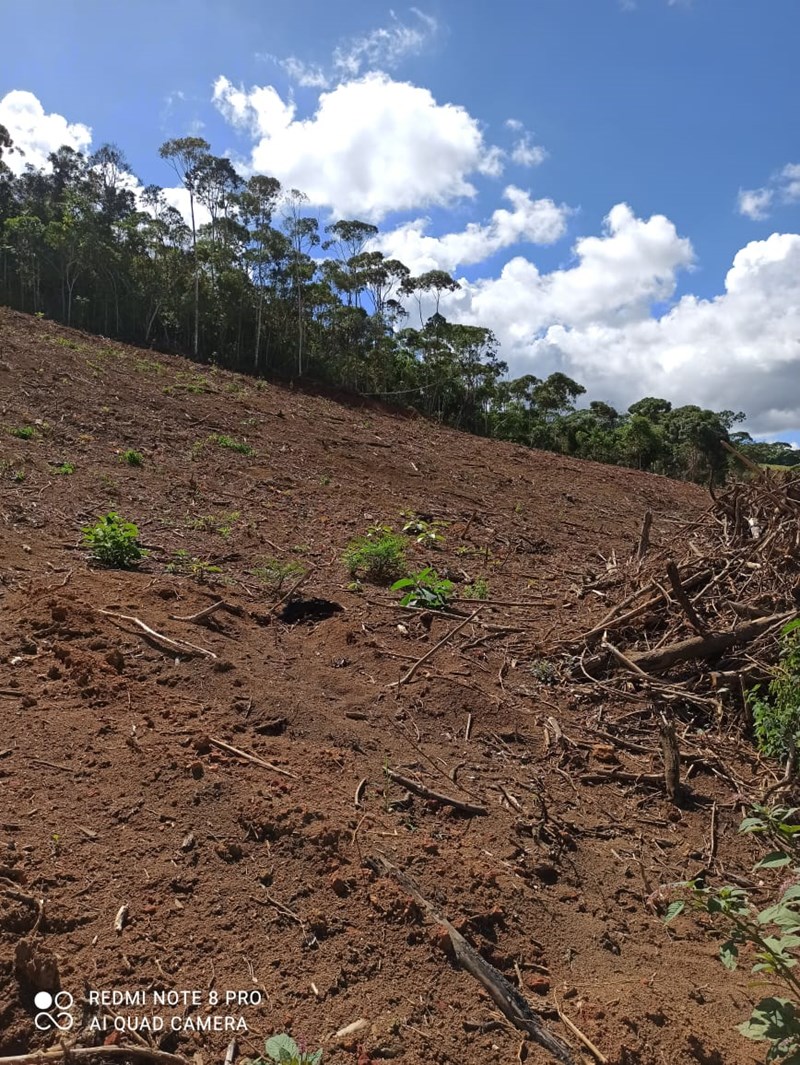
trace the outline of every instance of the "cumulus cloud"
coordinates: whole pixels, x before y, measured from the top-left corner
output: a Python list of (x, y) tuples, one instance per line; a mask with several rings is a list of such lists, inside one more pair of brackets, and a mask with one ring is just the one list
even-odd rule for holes
[(400, 259), (415, 275), (433, 269), (453, 271), (458, 267), (482, 262), (497, 252), (522, 242), (537, 244), (551, 244), (564, 235), (569, 209), (549, 199), (532, 200), (530, 193), (510, 184), (504, 191), (504, 198), (511, 204), (511, 210), (501, 208), (494, 211), (489, 222), (484, 224), (470, 223), (464, 230), (437, 236), (427, 235), (429, 220), (422, 218), (405, 223), (377, 239), (373, 244), (389, 257)]
[(737, 207), (739, 213), (755, 221), (767, 219), (773, 200), (773, 191), (767, 187), (751, 190), (740, 190), (738, 194)]
[(512, 259), (497, 278), (461, 283), (461, 291), (443, 299), (442, 311), (454, 320), (485, 323), (497, 332), (513, 374), (564, 371), (588, 387), (591, 396), (604, 398), (624, 408), (644, 394), (661, 395), (677, 404), (694, 403), (716, 409), (746, 409), (751, 432), (780, 434), (800, 428), (800, 234), (774, 234), (764, 241), (752, 242), (738, 252), (727, 275), (723, 293), (709, 300), (687, 294), (661, 315), (653, 307), (674, 295), (678, 273), (693, 263), (692, 247), (663, 215), (641, 221), (623, 204), (610, 211), (603, 235), (577, 241), (574, 265), (543, 275), (523, 256)]
[(478, 173), (496, 176), (503, 170), (500, 150), (486, 144), (479, 124), (462, 106), (438, 103), (429, 90), (374, 72), (321, 93), (315, 113), (306, 119), (298, 119), (294, 102), (284, 100), (273, 86), (240, 88), (221, 75), (214, 85), (213, 102), (227, 120), (257, 138), (248, 166), (254, 171), (272, 174), (286, 186), (300, 188), (315, 206), (328, 207), (337, 215), (377, 222), (390, 212), (448, 205), (461, 198), (472, 198), (476, 191), (470, 179)]
[(64, 145), (83, 152), (91, 145), (92, 129), (83, 123), (71, 123), (62, 115), (55, 113), (47, 113), (38, 98), (32, 92), (21, 90), (11, 90), (0, 101), (0, 123), (8, 129), (15, 148), (20, 149), (24, 156), (15, 151), (6, 155), (4, 160), (15, 173), (21, 173), (28, 162), (36, 168), (48, 167), (47, 156)]

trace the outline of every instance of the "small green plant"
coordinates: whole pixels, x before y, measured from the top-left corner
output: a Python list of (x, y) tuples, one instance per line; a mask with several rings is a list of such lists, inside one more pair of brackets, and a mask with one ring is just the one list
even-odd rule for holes
[(351, 541), (343, 555), (343, 561), (351, 576), (356, 579), (360, 578), (376, 584), (388, 584), (406, 573), (406, 564), (403, 538), (393, 533), (389, 526), (371, 526), (366, 534)]
[(208, 439), (219, 447), (232, 450), (238, 453), (250, 456), (255, 455), (255, 450), (248, 444), (244, 442), (239, 442), (229, 436), (222, 434), (212, 434)]
[(429, 547), (438, 548), (444, 544), (445, 538), (438, 530), (447, 526), (449, 523), (437, 520), (428, 521), (410, 512), (404, 512), (401, 516), (407, 519), (402, 528), (403, 534), (413, 536), (418, 544)]
[(142, 467), (144, 459), (142, 454), (136, 450), (132, 449), (128, 449), (123, 452), (121, 456), (121, 460), (131, 467)]
[(320, 1065), (324, 1053), (322, 1049), (312, 1052), (298, 1046), (294, 1039), (287, 1034), (283, 1033), (272, 1037), (265, 1042), (265, 1054), (256, 1059), (251, 1060), (250, 1065), (267, 1065), (267, 1062), (274, 1062), (280, 1065)]
[(748, 695), (748, 700), (753, 716), (755, 736), (760, 750), (766, 755), (779, 758), (789, 757), (800, 744), (800, 617), (790, 622), (782, 629), (780, 659), (766, 688), (757, 685)]
[(16, 438), (24, 440), (30, 440), (36, 437), (37, 433), (36, 429), (31, 425), (12, 428), (9, 433)]
[(482, 600), (488, 599), (489, 593), (489, 586), (486, 580), (482, 578), (478, 578), (473, 583), (466, 585), (464, 590), (465, 598), (471, 599)]
[(304, 567), (299, 563), (293, 560), (284, 563), (274, 558), (266, 558), (250, 571), (271, 594), (279, 594), (287, 580), (299, 578), (305, 571)]
[(186, 549), (180, 549), (173, 556), (171, 560), (165, 567), (166, 572), (176, 575), (189, 576), (196, 578), (201, 582), (214, 579), (216, 575), (222, 573), (221, 567), (210, 563), (197, 557), (190, 555)]
[(531, 662), (529, 666), (529, 671), (537, 681), (543, 684), (551, 685), (556, 683), (558, 679), (558, 668), (550, 661), (543, 658), (538, 658)]
[(688, 890), (688, 897), (671, 902), (664, 919), (670, 923), (689, 906), (711, 918), (713, 928), (721, 936), (720, 959), (727, 970), (735, 969), (744, 950), (753, 958), (752, 972), (767, 975), (792, 997), (767, 996), (757, 1003), (748, 1021), (736, 1026), (744, 1036), (754, 1041), (769, 1043), (765, 1061), (796, 1065), (800, 1064), (800, 981), (795, 973), (800, 945), (800, 826), (797, 822), (797, 808), (755, 806), (752, 815), (741, 822), (740, 833), (763, 836), (768, 852), (756, 865), (756, 870), (783, 870), (782, 892), (778, 902), (759, 910), (742, 888), (729, 886), (713, 889), (700, 879), (678, 886)]
[(55, 467), (54, 472), (57, 475), (72, 475), (75, 471), (76, 467), (73, 463), (66, 461)]
[(25, 482), (26, 478), (26, 474), (25, 470), (21, 468), (13, 471), (12, 477), (15, 483), (21, 484)]
[(118, 568), (126, 568), (142, 560), (147, 554), (141, 547), (138, 540), (139, 530), (135, 524), (125, 521), (116, 512), (110, 512), (98, 520), (94, 525), (83, 527), (83, 544), (91, 549), (92, 555), (96, 560), (106, 565)]
[(233, 531), (234, 526), (241, 516), (241, 511), (234, 511), (226, 514), (218, 515), (202, 515), (195, 519), (190, 523), (192, 527), (200, 530), (216, 532), (227, 540)]
[(401, 579), (392, 584), (391, 591), (404, 591), (401, 601), (402, 606), (424, 607), (436, 610), (446, 609), (449, 605), (449, 600), (454, 586), (453, 582), (440, 577), (432, 567), (426, 567), (417, 573)]

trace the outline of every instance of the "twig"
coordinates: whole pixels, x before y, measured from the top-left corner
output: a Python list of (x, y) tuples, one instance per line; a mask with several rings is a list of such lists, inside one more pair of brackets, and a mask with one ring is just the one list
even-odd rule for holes
[(172, 620), (188, 622), (195, 622), (203, 620), (211, 615), (220, 609), (226, 609), (235, 612), (240, 612), (240, 608), (232, 607), (222, 599), (218, 601), (190, 616), (169, 615)]
[(48, 1062), (80, 1061), (96, 1058), (132, 1059), (157, 1063), (161, 1065), (192, 1065), (185, 1057), (146, 1047), (116, 1046), (100, 1046), (96, 1047), (74, 1048), (67, 1050), (61, 1047), (46, 1051), (42, 1050), (21, 1055), (0, 1058), (0, 1065), (41, 1065)]
[(315, 571), (317, 567), (313, 566), (303, 574), (290, 588), (271, 608), (268, 613), (269, 616), (275, 613), (279, 607), (295, 593)]
[(574, 1034), (602, 1065), (607, 1065), (608, 1059), (576, 1025), (564, 1014), (554, 992), (553, 997), (557, 1013), (562, 1021), (569, 1029)]
[(488, 809), (483, 806), (466, 802), (433, 790), (408, 778), (401, 775), (390, 769), (386, 769), (386, 775), (393, 781), (423, 798), (436, 801), (450, 806), (461, 812), (472, 815), (488, 815)]
[(263, 759), (232, 746), (217, 738), (209, 736), (208, 741), (210, 745), (257, 765), (292, 779), (297, 779), (296, 775)]
[(354, 799), (354, 804), (357, 808), (361, 806), (361, 801), (368, 779), (367, 777), (363, 777), (359, 782), (356, 788)]
[(389, 687), (399, 687), (411, 679), (419, 667), (430, 658), (459, 631), (476, 618), (481, 609), (480, 607), (452, 629), (425, 654), (415, 662), (412, 666), (397, 682), (393, 682)]
[(125, 620), (135, 624), (152, 638), (177, 648), (185, 653), (188, 648), (208, 657), (216, 659), (217, 655), (211, 651), (193, 644), (186, 641), (177, 641), (165, 636), (153, 629), (137, 617), (122, 614), (107, 610), (100, 609), (99, 613), (116, 619)]
[(701, 636), (707, 635), (708, 630), (699, 617), (686, 592), (681, 581), (678, 569), (674, 562), (670, 561), (667, 566), (667, 574), (675, 596), (685, 613), (693, 629)]

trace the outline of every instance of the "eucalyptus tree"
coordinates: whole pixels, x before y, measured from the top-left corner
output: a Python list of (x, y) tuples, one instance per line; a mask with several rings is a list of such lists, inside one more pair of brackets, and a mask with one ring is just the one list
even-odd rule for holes
[(196, 357), (199, 351), (199, 294), (200, 282), (199, 263), (197, 257), (197, 230), (195, 214), (195, 200), (197, 189), (198, 166), (210, 150), (210, 145), (204, 138), (188, 136), (181, 138), (170, 139), (162, 144), (159, 150), (160, 157), (169, 162), (188, 194), (189, 201), (193, 258), (194, 264), (194, 325), (192, 351)]

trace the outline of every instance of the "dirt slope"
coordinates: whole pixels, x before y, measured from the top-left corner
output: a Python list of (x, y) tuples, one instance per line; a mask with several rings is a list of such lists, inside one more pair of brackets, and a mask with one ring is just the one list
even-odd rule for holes
[[(108, 1007), (123, 1018), (160, 1017), (168, 1030), (140, 1036), (205, 1063), (221, 1061), (233, 1033), (241, 1054), (257, 1054), (267, 1036), (288, 1029), (332, 1063), (553, 1061), (506, 1023), (473, 977), (452, 963), (446, 935), (395, 880), (372, 871), (367, 860), (380, 854), (411, 875), (423, 893), (528, 999), (551, 1031), (579, 1046), (555, 1013), (553, 996), (611, 1063), (750, 1062), (760, 1059), (732, 1028), (747, 1011), (747, 980), (722, 974), (713, 947), (690, 922), (668, 931), (646, 900), (651, 893), (697, 869), (708, 845), (709, 807), (675, 810), (657, 789), (582, 781), (618, 755), (580, 737), (587, 721), (620, 719), (631, 708), (586, 701), (549, 680), (557, 638), (602, 616), (603, 600), (582, 586), (612, 558), (630, 556), (646, 509), (654, 511), (653, 541), (668, 542), (673, 520), (705, 506), (703, 491), (657, 477), (480, 440), (367, 404), (348, 405), (123, 346), (0, 309), (0, 1052), (12, 1054), (54, 1044), (54, 1033), (35, 1030), (33, 992), (59, 981), (76, 999), (74, 1036), (85, 1045), (116, 1037), (80, 1012), (84, 992), (126, 991), (135, 1004)], [(372, 585), (354, 591), (340, 557), (349, 540), (375, 523), (401, 527), (406, 510), (447, 522), (439, 548), (408, 544), (414, 569), (430, 562), (463, 587), (483, 577), (493, 601), (403, 685), (391, 685), (456, 624), (452, 619), (398, 610), (396, 596)], [(102, 570), (79, 547), (81, 527), (113, 509), (138, 524), (151, 554), (136, 571)], [(314, 569), (300, 593), (342, 606), (328, 618), (285, 623), (270, 610), (296, 577), (288, 576), (279, 593), (263, 579), (274, 560)], [(387, 768), (489, 811), (473, 818), (406, 791), (387, 777)], [(739, 814), (720, 805), (720, 849), (731, 869), (748, 870), (752, 856), (728, 841)], [(697, 775), (698, 798), (733, 798), (715, 776)], [(166, 638), (196, 644), (198, 652), (152, 640), (136, 623), (102, 611), (139, 619)], [(197, 622), (182, 620), (221, 598), (230, 607)], [(238, 1031), (200, 1031), (211, 1016), (230, 1017)], [(250, 444), (252, 456), (218, 446), (212, 433)], [(210, 738), (249, 753), (281, 772), (215, 747)], [(368, 1024), (340, 1041), (332, 1034), (362, 1017)], [(155, 1004), (156, 995), (177, 991), (179, 1005)], [(127, 448), (143, 454), (140, 468), (122, 461)], [(224, 1006), (227, 991), (247, 993), (245, 1000)], [(9, 433), (27, 425), (37, 430), (29, 440)], [(659, 767), (630, 755), (639, 773)]]

